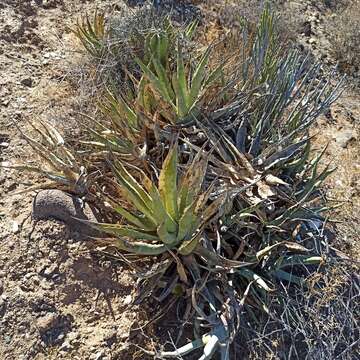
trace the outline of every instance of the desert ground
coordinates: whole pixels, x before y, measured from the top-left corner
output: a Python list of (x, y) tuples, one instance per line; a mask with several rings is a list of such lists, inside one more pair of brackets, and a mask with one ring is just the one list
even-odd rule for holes
[[(8, 360), (53, 359), (76, 359), (107, 360), (147, 359), (140, 349), (129, 345), (140, 339), (149, 346), (151, 336), (158, 337), (171, 332), (170, 322), (162, 325), (162, 330), (151, 326), (143, 333), (137, 329), (141, 322), (151, 318), (151, 310), (138, 306), (129, 307), (133, 292), (131, 277), (119, 263), (106, 259), (89, 249), (83, 235), (65, 223), (51, 219), (36, 222), (32, 220), (32, 201), (37, 191), (17, 193), (36, 183), (36, 175), (0, 168), (0, 358)], [(28, 120), (44, 119), (59, 127), (66, 135), (76, 131), (78, 113), (86, 109), (86, 102), (91, 100), (91, 95), (80, 88), (83, 72), (84, 52), (70, 29), (82, 15), (94, 12), (96, 8), (115, 14), (123, 5), (120, 0), (0, 0), (0, 162), (24, 161), (30, 156), (29, 149), (19, 130), (26, 129)], [(355, 79), (360, 76), (360, 70), (349, 75), (348, 85), (342, 95), (320, 119), (314, 133), (313, 144), (320, 149), (328, 143), (326, 159), (338, 167), (325, 186), (329, 199), (342, 204), (330, 214), (337, 221), (329, 224), (334, 234), (332, 245), (355, 262), (360, 260), (360, 91)], [(324, 67), (334, 66), (337, 61), (333, 54), (330, 25), (339, 14), (322, 3), (308, 0), (303, 2), (287, 1), (283, 6), (300, 25), (293, 26), (297, 43), (316, 58), (324, 61)], [(196, 1), (193, 6), (206, 15), (213, 26), (226, 20), (216, 17), (228, 15), (206, 1)], [(355, 346), (351, 354), (343, 359), (359, 359)], [(185, 6), (180, 4), (177, 9), (181, 12)]]

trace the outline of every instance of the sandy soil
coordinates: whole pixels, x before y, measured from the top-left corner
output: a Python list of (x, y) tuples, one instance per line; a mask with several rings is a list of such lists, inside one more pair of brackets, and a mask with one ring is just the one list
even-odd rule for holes
[[(17, 191), (22, 190), (34, 180), (33, 176), (0, 169), (0, 359), (122, 359), (145, 358), (143, 354), (127, 345), (137, 336), (130, 331), (141, 317), (152, 316), (148, 311), (146, 315), (137, 308), (129, 308), (132, 292), (130, 275), (119, 265), (106, 261), (91, 251), (79, 233), (56, 221), (42, 221), (35, 224), (30, 219), (32, 194), (11, 195)], [(26, 127), (26, 120), (46, 119), (66, 130), (72, 127), (79, 105), (76, 88), (69, 73), (75, 69), (82, 56), (74, 45), (74, 37), (69, 30), (80, 14), (93, 11), (95, 7), (109, 8), (118, 1), (56, 0), (0, 0), (0, 161), (12, 161), (28, 157), (27, 148), (17, 129)], [(341, 99), (319, 121), (318, 134), (313, 143), (319, 148), (329, 141), (327, 156), (339, 169), (328, 183), (328, 197), (344, 201), (344, 210), (338, 210), (334, 213), (341, 222), (335, 226), (338, 237), (338, 246), (359, 257), (360, 197), (360, 153), (359, 138), (360, 108), (359, 95), (348, 90)], [(330, 18), (328, 12), (304, 4), (296, 10), (313, 25), (311, 35), (300, 34), (301, 42), (319, 57), (332, 61), (329, 53), (331, 45), (326, 39), (326, 23)]]

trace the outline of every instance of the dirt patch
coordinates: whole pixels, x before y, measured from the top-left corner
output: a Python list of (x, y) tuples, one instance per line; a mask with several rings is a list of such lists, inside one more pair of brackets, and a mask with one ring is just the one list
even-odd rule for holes
[[(80, 241), (78, 232), (69, 230), (64, 224), (53, 221), (41, 221), (35, 224), (30, 220), (32, 194), (11, 195), (12, 193), (23, 189), (37, 179), (32, 175), (19, 174), (10, 170), (0, 169), (0, 341), (0, 359), (108, 359), (112, 358), (131, 359), (136, 349), (129, 352), (129, 343), (130, 330), (136, 319), (137, 310), (129, 307), (132, 280), (122, 267), (115, 268), (110, 264), (92, 256), (85, 242)], [(81, 55), (70, 45), (74, 39), (68, 28), (74, 24), (79, 14), (94, 10), (96, 6), (109, 7), (116, 2), (60, 1), (10, 1), (0, 2), (0, 66), (1, 70), (0, 87), (0, 157), (2, 162), (29, 159), (27, 148), (17, 129), (26, 127), (26, 120), (45, 119), (64, 129), (69, 128), (77, 106), (76, 93), (67, 78), (71, 66)]]
[[(81, 358), (109, 358), (121, 353), (129, 339), (131, 328), (136, 321), (137, 308), (129, 308), (132, 291), (132, 280), (125, 270), (92, 256), (85, 242), (78, 241), (78, 233), (71, 233), (65, 225), (55, 222), (47, 221), (37, 223), (33, 229), (31, 223), (26, 223), (18, 234), (13, 234), (3, 230), (1, 234), (2, 243), (0, 268), (2, 281), (1, 308), (1, 341), (0, 353), (3, 359), (64, 358), (77, 355)], [(124, 354), (119, 358), (132, 359), (130, 354), (127, 358)], [(109, 341), (114, 337), (119, 341)]]

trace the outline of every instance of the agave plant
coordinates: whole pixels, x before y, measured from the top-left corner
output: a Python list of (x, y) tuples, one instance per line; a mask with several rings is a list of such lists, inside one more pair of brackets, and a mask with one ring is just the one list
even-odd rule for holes
[[(319, 164), (325, 150), (312, 158), (309, 129), (319, 115), (339, 96), (341, 83), (335, 86), (319, 77), (320, 64), (311, 65), (308, 59), (294, 49), (283, 54), (274, 34), (275, 18), (266, 5), (253, 40), (244, 38), (246, 52), (237, 68), (229, 72), (209, 61), (213, 48), (208, 46), (202, 54), (186, 43), (194, 36), (195, 22), (179, 30), (167, 20), (163, 28), (148, 30), (143, 50), (134, 53), (138, 71), (128, 72), (131, 83), (126, 92), (113, 87), (105, 90), (100, 106), (103, 116), (93, 120), (86, 130), (86, 151), (74, 156), (64, 147), (61, 137), (53, 128), (36, 129), (43, 139), (39, 142), (26, 137), (30, 145), (53, 169), (43, 175), (68, 186), (68, 191), (79, 193), (101, 191), (98, 208), (110, 205), (113, 223), (87, 223), (106, 234), (98, 241), (118, 250), (138, 278), (136, 304), (150, 297), (157, 302), (158, 318), (174, 307), (184, 324), (192, 323), (195, 340), (172, 351), (160, 351), (154, 355), (162, 357), (182, 357), (199, 348), (203, 348), (200, 359), (211, 359), (218, 350), (221, 360), (230, 358), (230, 346), (244, 321), (244, 313), (256, 320), (269, 311), (268, 298), (278, 298), (280, 304), (283, 296), (281, 282), (305, 287), (307, 272), (325, 262), (317, 236), (307, 237), (322, 220), (321, 213), (328, 209), (319, 196), (319, 186), (333, 170), (329, 165), (321, 169)], [(92, 26), (89, 21), (78, 27), (79, 35), (92, 56), (99, 57), (107, 34), (102, 17)], [(88, 186), (88, 177), (77, 163), (86, 163), (87, 173), (101, 170), (102, 176), (93, 188)], [(214, 109), (208, 94), (219, 88), (219, 75), (223, 85), (219, 92), (218, 108)], [(39, 171), (37, 167), (25, 169)], [(179, 332), (180, 339), (184, 325)]]
[[(155, 108), (164, 119), (171, 124), (177, 124), (192, 120), (198, 113), (202, 97), (216, 79), (217, 80), (222, 70), (221, 66), (209, 72), (207, 68), (211, 51), (211, 45), (206, 49), (196, 63), (184, 57), (181, 39), (174, 39), (174, 32), (170, 26), (170, 31), (168, 30), (158, 34), (153, 34), (148, 38), (146, 43), (148, 47), (144, 61), (139, 58), (135, 59), (142, 71), (143, 75), (139, 85), (140, 104), (144, 107), (145, 112), (149, 113), (153, 113)], [(184, 32), (185, 38), (190, 39), (196, 27), (196, 22), (190, 24)], [(177, 41), (176, 53), (176, 58), (173, 65), (170, 50), (172, 41)], [(163, 104), (159, 111), (159, 104)]]
[(116, 96), (107, 88), (101, 102), (98, 105), (106, 121), (101, 121), (91, 117), (86, 116), (90, 121), (90, 125), (87, 126), (87, 130), (92, 140), (81, 141), (91, 149), (96, 147), (102, 154), (101, 156), (102, 160), (112, 152), (129, 160), (132, 158), (140, 157), (140, 152), (139, 147), (141, 148), (145, 140), (141, 134), (138, 116), (126, 101), (120, 95)]
[(59, 132), (51, 125), (42, 121), (38, 121), (37, 125), (30, 123), (30, 125), (36, 134), (39, 135), (39, 139), (35, 139), (23, 133), (22, 135), (32, 149), (34, 153), (40, 157), (42, 163), (15, 164), (11, 165), (2, 163), (1, 167), (12, 168), (21, 171), (35, 172), (45, 177), (48, 181), (40, 185), (39, 188), (51, 188), (56, 187), (79, 196), (86, 194), (89, 184), (89, 178), (85, 167), (80, 164), (78, 158), (77, 160), (70, 149), (66, 146), (63, 138)]
[(87, 15), (84, 17), (81, 22), (78, 22), (76, 28), (72, 31), (78, 38), (81, 42), (85, 49), (93, 56), (97, 58), (101, 59), (105, 51), (106, 42), (105, 39), (106, 35), (105, 26), (105, 19), (104, 15), (97, 12), (95, 12), (92, 23)]
[(159, 255), (167, 251), (176, 249), (180, 255), (187, 255), (196, 249), (204, 227), (208, 221), (218, 210), (217, 206), (224, 200), (220, 198), (210, 206), (206, 206), (210, 192), (201, 193), (201, 186), (203, 182), (207, 167), (206, 157), (200, 159), (201, 153), (195, 157), (192, 163), (182, 177), (178, 186), (177, 173), (178, 164), (177, 155), (177, 145), (175, 144), (169, 151), (159, 175), (158, 186), (141, 171), (142, 184), (141, 186), (118, 160), (112, 166), (118, 185), (118, 191), (137, 211), (131, 212), (115, 202), (110, 200), (113, 205), (114, 211), (120, 214), (128, 224), (91, 224), (98, 229), (118, 237), (115, 243), (118, 248), (141, 255)]

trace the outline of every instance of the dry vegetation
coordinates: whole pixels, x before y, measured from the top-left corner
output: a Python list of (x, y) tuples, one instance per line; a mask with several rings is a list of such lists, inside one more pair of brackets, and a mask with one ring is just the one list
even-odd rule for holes
[(352, 1), (345, 9), (343, 8), (337, 13), (333, 20), (331, 28), (331, 39), (334, 43), (335, 57), (338, 59), (341, 70), (349, 75), (353, 75), (358, 77), (360, 68), (360, 25), (359, 21), (360, 13), (360, 1)]

